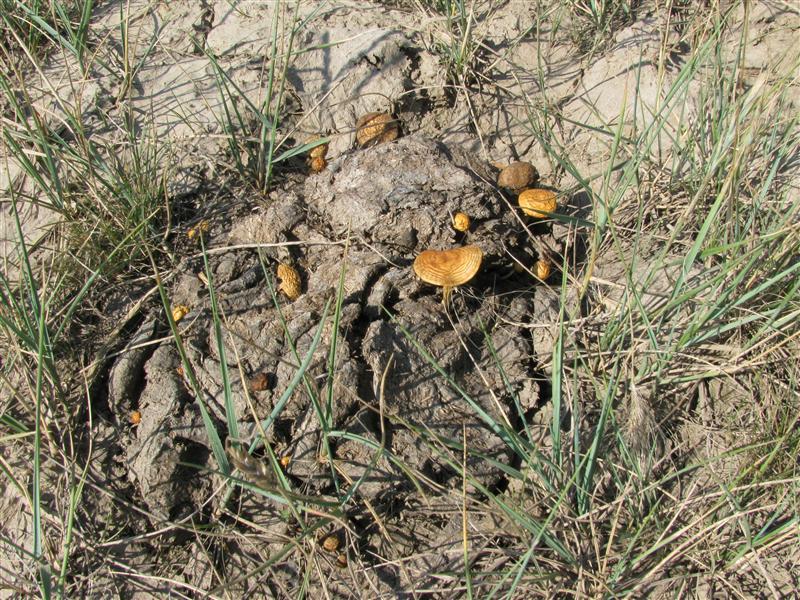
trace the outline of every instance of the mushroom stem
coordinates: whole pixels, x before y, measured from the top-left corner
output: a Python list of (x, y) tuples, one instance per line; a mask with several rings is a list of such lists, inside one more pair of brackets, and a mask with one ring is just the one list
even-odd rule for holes
[(446, 309), (449, 305), (450, 296), (453, 288), (453, 286), (443, 286), (443, 297), (442, 304)]

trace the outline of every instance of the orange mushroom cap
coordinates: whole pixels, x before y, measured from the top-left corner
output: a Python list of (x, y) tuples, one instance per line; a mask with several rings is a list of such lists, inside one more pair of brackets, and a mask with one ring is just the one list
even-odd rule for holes
[(467, 232), (470, 228), (470, 219), (468, 215), (462, 212), (457, 212), (453, 217), (453, 227), (458, 231), (463, 232)]
[(483, 256), (482, 250), (476, 244), (447, 250), (426, 250), (419, 254), (415, 260), (413, 267), (416, 274), (427, 283), (443, 287), (443, 303), (447, 305), (451, 288), (464, 284), (473, 278), (480, 268)]
[(537, 278), (541, 279), (543, 281), (547, 280), (550, 275), (551, 271), (551, 266), (549, 262), (541, 259), (536, 261), (534, 265), (534, 272)]
[(399, 133), (398, 122), (388, 113), (374, 112), (370, 112), (359, 118), (356, 124), (356, 139), (359, 146), (363, 147), (375, 144), (392, 141), (398, 137)]
[(526, 215), (536, 218), (546, 218), (549, 213), (555, 212), (557, 205), (556, 194), (549, 190), (535, 188), (525, 190), (519, 195), (518, 204)]

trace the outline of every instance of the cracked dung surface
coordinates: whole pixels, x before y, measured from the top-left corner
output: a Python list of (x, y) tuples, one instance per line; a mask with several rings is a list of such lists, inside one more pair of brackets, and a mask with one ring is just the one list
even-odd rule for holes
[[(225, 245), (305, 242), (264, 248), (261, 260), (270, 274), (266, 278), (255, 250), (242, 249), (211, 254), (210, 263), (223, 314), (222, 332), (236, 410), (245, 438), (253, 431), (253, 411), (263, 420), (274, 408), (312, 344), (326, 301), (334, 297), (344, 268), (341, 316), (337, 336), (329, 317), (308, 372), (307, 385), (298, 386), (267, 433), (268, 441), (280, 455), (292, 458), (286, 470), (294, 486), (305, 493), (324, 494), (333, 490), (331, 468), (323, 455), (323, 428), (311, 397), (317, 398), (335, 435), (328, 438), (344, 487), (362, 479), (357, 494), (369, 500), (413, 491), (409, 475), (429, 484), (461, 485), (448, 461), (460, 462), (459, 444), (464, 436), (471, 451), (467, 466), (481, 486), (501, 485), (501, 469), (479, 455), (504, 463), (512, 459), (496, 423), (515, 428), (519, 417), (512, 396), (525, 408), (536, 404), (538, 389), (533, 379), (533, 338), (523, 326), (535, 311), (529, 281), (514, 273), (505, 249), (525, 253), (524, 236), (504, 199), (467, 165), (475, 163), (428, 139), (407, 137), (390, 144), (350, 152), (337, 159), (326, 172), (308, 177), (303, 187), (280, 195), (261, 211), (232, 225), (229, 231), (214, 233)], [(174, 514), (177, 506), (204, 491), (205, 480), (188, 478), (174, 465), (190, 449), (197, 466), (215, 469), (197, 406), (178, 370), (179, 360), (173, 341), (165, 341), (147, 358), (120, 360), (111, 375), (111, 402), (121, 414), (138, 406), (143, 420), (125, 451), (142, 496), (156, 514)], [(224, 438), (223, 386), (207, 291), (196, 275), (203, 263), (191, 257), (171, 292), (171, 302), (193, 307), (181, 323), (188, 358), (209, 401), (209, 410)], [(424, 248), (445, 248), (468, 243), (480, 245), (486, 256), (479, 275), (455, 295), (450, 317), (442, 308), (440, 290), (415, 279), (410, 263)], [(270, 292), (276, 261), (292, 262), (302, 274), (304, 293), (293, 303), (278, 295), (277, 307)], [(450, 228), (451, 215), (459, 210), (470, 214), (474, 228), (465, 236)], [(244, 386), (258, 375), (262, 383), (247, 403)], [(332, 340), (336, 343), (332, 381), (327, 377)], [(382, 437), (388, 455), (375, 459)], [(382, 420), (378, 398), (384, 371)], [(503, 376), (494, 355), (502, 361)]]

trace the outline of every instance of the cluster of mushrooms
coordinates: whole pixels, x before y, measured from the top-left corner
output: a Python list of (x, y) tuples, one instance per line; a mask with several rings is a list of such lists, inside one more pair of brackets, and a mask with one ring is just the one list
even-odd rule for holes
[[(389, 112), (370, 112), (359, 118), (356, 124), (356, 142), (361, 148), (395, 140), (399, 135), (399, 122)], [(326, 168), (327, 164), (326, 158), (328, 149), (328, 143), (316, 143), (309, 151), (307, 160), (310, 171), (316, 173), (320, 172)], [(309, 145), (322, 140), (317, 138), (313, 138), (308, 141)]]
[[(484, 254), (476, 244), (444, 250), (425, 250), (416, 257), (412, 267), (417, 276), (425, 282), (443, 288), (443, 304), (447, 309), (451, 292), (454, 288), (470, 281), (479, 271)], [(533, 218), (546, 218), (557, 209), (556, 194), (549, 190), (533, 187), (539, 177), (536, 169), (529, 162), (517, 161), (507, 166), (500, 171), (497, 181), (498, 186), (506, 189), (518, 196), (518, 203), (524, 214)], [(356, 124), (356, 141), (359, 147), (363, 148), (395, 140), (399, 135), (399, 123), (389, 112), (371, 112), (361, 117)], [(292, 300), (299, 296), (299, 274), (291, 267), (282, 263), (277, 271), (282, 283), (280, 289)], [(308, 155), (308, 164), (311, 172), (319, 172), (325, 169), (328, 144), (320, 143), (311, 148)], [(465, 233), (470, 230), (470, 217), (462, 212), (457, 212), (453, 217), (452, 227), (458, 231)], [(550, 273), (550, 264), (542, 259), (535, 263), (533, 272), (539, 279), (546, 280)]]
[[(415, 258), (413, 267), (416, 274), (423, 281), (443, 288), (443, 305), (447, 308), (452, 289), (469, 281), (475, 276), (480, 268), (483, 256), (481, 249), (476, 244), (445, 250), (425, 250)], [(518, 196), (518, 204), (525, 214), (534, 218), (545, 218), (557, 208), (556, 194), (549, 190), (531, 187), (539, 177), (536, 170), (530, 163), (518, 161), (513, 163), (502, 169), (498, 177), (498, 186), (509, 190)], [(470, 220), (468, 215), (458, 212), (453, 216), (453, 228), (464, 233), (469, 230)], [(546, 280), (550, 273), (550, 264), (540, 259), (534, 266), (534, 273), (539, 279)]]

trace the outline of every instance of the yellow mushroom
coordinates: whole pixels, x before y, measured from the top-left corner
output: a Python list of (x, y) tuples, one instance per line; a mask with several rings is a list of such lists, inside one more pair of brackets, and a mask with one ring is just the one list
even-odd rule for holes
[(209, 231), (209, 222), (206, 220), (202, 220), (196, 225), (188, 230), (187, 237), (191, 240)]
[(419, 254), (415, 260), (413, 266), (415, 272), (424, 282), (443, 287), (443, 304), (447, 307), (452, 289), (467, 282), (473, 278), (478, 271), (482, 262), (483, 254), (479, 246), (471, 245), (447, 250), (426, 250)]
[(537, 278), (543, 281), (547, 280), (549, 278), (551, 271), (551, 266), (549, 262), (541, 259), (536, 261), (533, 271)]
[(463, 232), (467, 232), (470, 227), (470, 219), (468, 215), (462, 212), (456, 212), (453, 218), (453, 227), (458, 231)]
[(533, 188), (524, 190), (519, 196), (518, 202), (524, 213), (529, 216), (536, 218), (546, 218), (550, 213), (555, 212), (557, 207), (556, 194), (549, 190)]
[(301, 293), (301, 282), (299, 274), (296, 269), (285, 263), (280, 263), (277, 269), (277, 275), (280, 280), (279, 291), (281, 291), (291, 300), (297, 299)]
[(309, 166), (312, 173), (318, 173), (322, 171), (326, 168), (327, 164), (326, 159), (322, 156), (316, 156), (309, 159)]
[[(307, 160), (311, 172), (316, 173), (321, 172), (327, 165), (326, 157), (329, 147), (329, 143), (323, 143), (311, 148), (308, 152), (308, 156)], [(307, 144), (318, 142), (323, 138), (311, 138), (306, 142)]]
[[(309, 158), (325, 158), (327, 154), (329, 147), (329, 143), (324, 143), (318, 145), (314, 147), (309, 150)], [(321, 138), (312, 138), (306, 143), (312, 143), (317, 141)]]
[(175, 305), (172, 310), (172, 317), (174, 322), (177, 323), (186, 316), (190, 310), (189, 306), (183, 305)]
[(362, 147), (391, 141), (397, 138), (399, 134), (399, 129), (397, 120), (393, 118), (391, 114), (384, 112), (370, 112), (359, 118), (356, 124), (356, 138), (358, 145)]

